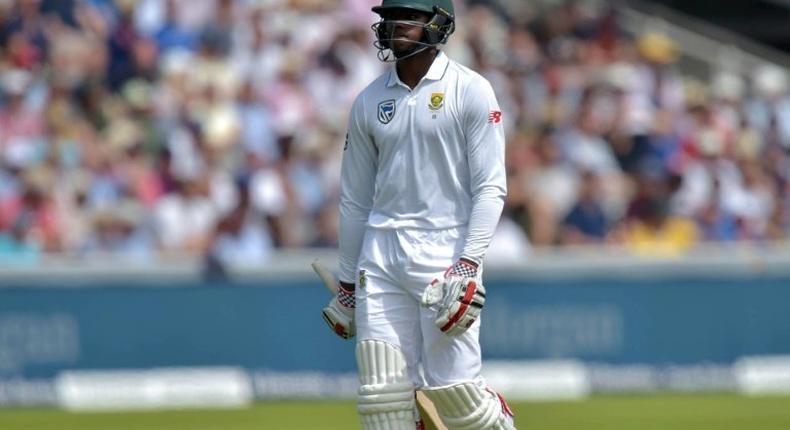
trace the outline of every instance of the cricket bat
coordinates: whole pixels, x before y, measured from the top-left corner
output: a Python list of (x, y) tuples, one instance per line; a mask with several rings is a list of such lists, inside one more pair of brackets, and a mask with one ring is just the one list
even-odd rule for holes
[[(416, 390), (416, 402), (425, 426), (425, 430), (448, 430), (442, 422), (434, 405), (421, 391)], [(317, 259), (311, 265), (311, 266), (327, 289), (333, 294), (337, 294), (339, 283), (334, 274)]]

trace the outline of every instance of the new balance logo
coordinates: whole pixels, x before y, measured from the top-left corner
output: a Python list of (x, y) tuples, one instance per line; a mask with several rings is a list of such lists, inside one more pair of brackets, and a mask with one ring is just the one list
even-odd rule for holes
[(502, 111), (491, 111), (489, 114), (488, 119), (488, 123), (493, 124), (497, 124), (501, 122), (502, 115)]

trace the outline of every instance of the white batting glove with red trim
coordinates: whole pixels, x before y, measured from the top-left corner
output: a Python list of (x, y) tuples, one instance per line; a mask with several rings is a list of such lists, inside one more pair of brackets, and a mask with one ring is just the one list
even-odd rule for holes
[(355, 333), (355, 323), (354, 319), (355, 307), (355, 291), (354, 284), (340, 282), (337, 294), (322, 311), (322, 316), (327, 324), (336, 334), (344, 339), (350, 339), (354, 337)]
[(435, 322), (438, 328), (448, 336), (456, 336), (465, 332), (479, 317), (485, 302), (485, 288), (479, 280), (477, 274), (479, 263), (469, 258), (463, 257), (445, 272), (443, 280), (434, 279), (426, 288), (421, 299), (422, 305), (427, 307), (438, 306), (438, 312)]

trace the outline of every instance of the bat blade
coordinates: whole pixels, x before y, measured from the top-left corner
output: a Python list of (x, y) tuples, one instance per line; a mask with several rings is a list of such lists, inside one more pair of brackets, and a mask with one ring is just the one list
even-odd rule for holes
[(447, 430), (440, 418), (435, 406), (422, 391), (416, 390), (416, 402), (420, 411), (420, 415), (422, 418), (425, 425), (425, 430)]

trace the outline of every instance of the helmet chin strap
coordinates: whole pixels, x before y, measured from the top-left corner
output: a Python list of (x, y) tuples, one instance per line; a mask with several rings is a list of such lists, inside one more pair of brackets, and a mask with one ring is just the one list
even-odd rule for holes
[(423, 45), (412, 50), (408, 53), (399, 57), (395, 55), (394, 51), (390, 49), (379, 49), (377, 55), (379, 60), (383, 62), (395, 62), (409, 58), (418, 54), (432, 47), (435, 47), (435, 45), (427, 44), (420, 42), (414, 42), (412, 43)]

